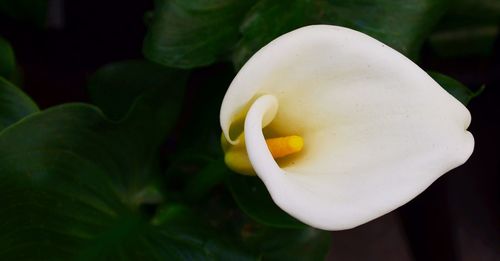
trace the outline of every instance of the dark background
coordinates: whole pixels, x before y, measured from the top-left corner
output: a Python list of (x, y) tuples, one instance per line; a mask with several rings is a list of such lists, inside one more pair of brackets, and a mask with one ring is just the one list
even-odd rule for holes
[[(424, 46), (420, 64), (422, 68), (440, 72), (454, 77), (473, 89), (486, 84), (485, 92), (468, 105), (473, 119), (470, 129), (476, 140), (475, 150), (468, 162), (440, 178), (427, 190), (409, 203), (395, 211), (357, 228), (345, 231), (333, 232), (333, 241), (330, 260), (500, 260), (500, 199), (499, 195), (500, 147), (500, 44), (497, 38), (492, 57), (437, 58), (428, 47)], [(0, 17), (0, 34), (11, 43), (24, 76), (22, 88), (43, 108), (67, 102), (90, 102), (85, 87), (89, 76), (98, 68), (107, 63), (129, 59), (142, 58), (141, 49), (146, 29), (144, 22), (144, 13), (153, 8), (151, 1), (67, 1), (58, 8), (50, 9), (47, 27), (42, 28)], [(197, 82), (204, 82), (203, 78), (213, 74), (206, 71), (232, 70), (230, 64), (198, 69), (194, 73)], [(189, 94), (184, 105), (189, 106)]]

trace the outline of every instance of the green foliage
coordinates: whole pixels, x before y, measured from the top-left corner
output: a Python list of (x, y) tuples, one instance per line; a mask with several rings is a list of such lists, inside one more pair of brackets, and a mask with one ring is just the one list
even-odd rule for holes
[(485, 87), (484, 85), (475, 92), (474, 92), (464, 85), (458, 81), (448, 76), (435, 72), (429, 72), (429, 75), (438, 83), (448, 92), (465, 105), (467, 106), (470, 101), (475, 97), (479, 95), (483, 92)]
[(212, 160), (201, 169), (193, 178), (189, 179), (185, 189), (186, 194), (189, 199), (194, 200), (200, 200), (204, 196), (208, 194), (209, 190), (218, 185), (221, 181), (225, 180), (230, 173), (225, 164), (224, 160)]
[(260, 250), (262, 260), (325, 260), (331, 245), (331, 236), (329, 232), (318, 230), (310, 227), (306, 227), (298, 229), (283, 229), (256, 224), (246, 226), (243, 231), (243, 236), (247, 245)]
[(143, 52), (148, 59), (169, 66), (183, 68), (189, 68), (207, 65), (213, 63), (230, 49), (238, 39), (238, 23), (252, 0), (197, 0), (193, 1), (175, 0), (171, 1), (165, 0), (157, 0), (156, 6), (147, 36), (144, 42)]
[(11, 79), (13, 75), (16, 68), (16, 65), (14, 53), (11, 46), (6, 40), (1, 37), (0, 38), (0, 57), (3, 57), (0, 61), (0, 76), (1, 76), (7, 79)]
[(302, 228), (307, 226), (289, 215), (278, 207), (273, 201), (267, 189), (259, 178), (255, 177), (248, 177), (233, 173), (228, 180), (228, 186), (235, 200), (243, 211), (250, 217), (263, 224), (276, 227), (291, 228)]
[[(122, 135), (127, 139), (136, 140), (136, 148), (131, 147), (131, 151), (138, 154), (132, 159), (140, 164), (149, 163), (151, 168), (158, 168), (160, 156), (158, 152), (167, 135), (176, 122), (177, 117), (180, 111), (182, 99), (184, 92), (184, 86), (187, 74), (181, 71), (162, 68), (145, 61), (125, 61), (105, 66), (96, 72), (91, 78), (89, 84), (89, 91), (95, 103), (113, 120), (121, 119), (122, 129), (126, 132)], [(124, 140), (120, 141), (128, 145), (132, 142)]]
[(267, 0), (260, 0), (250, 9), (242, 23), (240, 29), (242, 37), (235, 49), (232, 58), (234, 64), (236, 68), (240, 68), (252, 55), (262, 47), (274, 39), (283, 34), (298, 28), (312, 23), (310, 17), (311, 13), (311, 9), (315, 7), (312, 3), (314, 1), (304, 0), (278, 1)]
[(329, 4), (323, 3), (321, 10), (325, 10), (324, 13), (317, 11), (316, 13), (321, 15), (315, 22), (325, 22), (345, 26), (365, 33), (381, 41), (397, 50), (406, 56), (414, 60), (418, 58), (419, 51), (423, 42), (445, 12), (448, 6), (448, 0), (410, 0), (406, 1), (376, 0), (372, 1), (368, 0), (328, 0)]
[(348, 27), (365, 33), (387, 44), (412, 59), (416, 59), (420, 48), (424, 40), (443, 13), (446, 7), (445, 1), (420, 1), (416, 0), (400, 2), (385, 0), (368, 1), (364, 0), (340, 0), (336, 1), (318, 0), (294, 0), (289, 2), (261, 0), (249, 13), (242, 26), (243, 39), (239, 44), (234, 61), (237, 67), (241, 67), (248, 58), (259, 49), (276, 37), (299, 27), (312, 24), (328, 24)]
[(158, 2), (150, 29), (144, 43), (144, 52), (147, 58), (168, 66), (183, 68), (191, 68), (209, 64), (220, 58), (231, 56), (236, 69), (241, 67), (247, 59), (259, 49), (277, 37), (299, 27), (312, 24), (328, 24), (346, 26), (367, 33), (394, 48), (412, 59), (416, 59), (421, 46), (425, 39), (446, 9), (447, 0), (415, 0), (400, 2), (385, 0), (368, 1), (364, 0), (340, 0), (336, 1), (318, 0), (303, 0), (281, 1), (263, 0), (257, 1), (249, 8), (251, 1), (169, 1), (163, 0)]
[[(180, 70), (171, 69), (143, 60), (128, 60), (107, 65), (101, 68), (90, 78), (88, 88), (91, 99), (110, 119), (119, 120), (123, 118), (129, 111), (135, 102), (141, 102), (140, 99), (146, 99), (150, 99), (156, 96), (170, 96), (172, 100), (181, 99), (184, 87), (184, 82), (188, 73)], [(153, 106), (162, 106), (163, 98), (155, 101)], [(152, 108), (153, 111), (158, 108)]]
[(186, 102), (190, 106), (186, 114), (182, 132), (179, 135), (179, 142), (183, 145), (179, 149), (179, 153), (183, 154), (187, 153), (207, 156), (212, 159), (216, 159), (222, 157), (222, 151), (220, 141), (220, 127), (219, 120), (220, 106), (226, 91), (234, 76), (232, 67), (229, 64), (215, 65), (211, 68), (195, 70), (192, 72), (190, 85), (194, 87)]
[[(5, 217), (0, 236), (3, 256), (11, 258), (29, 258), (89, 259), (117, 256), (130, 259), (182, 259), (189, 257), (198, 259), (209, 256), (227, 255), (225, 249), (231, 246), (219, 246), (218, 240), (202, 233), (190, 224), (187, 228), (178, 223), (164, 222), (150, 224), (139, 210), (141, 204), (151, 204), (150, 188), (161, 187), (158, 183), (158, 150), (167, 132), (173, 125), (179, 110), (183, 90), (182, 86), (168, 86), (152, 87), (139, 94), (125, 118), (119, 122), (108, 121), (96, 107), (83, 104), (67, 104), (37, 113), (3, 132), (0, 138), (1, 189), (4, 201), (0, 216)], [(93, 77), (94, 88), (103, 82), (110, 88), (114, 88), (112, 79), (117, 79), (115, 67), (108, 66)], [(170, 83), (183, 82), (177, 73)], [(21, 95), (19, 106), (26, 104), (26, 97)], [(127, 75), (127, 64), (122, 66), (122, 74)], [(8, 85), (2, 88), (15, 88)], [(152, 73), (143, 73), (148, 77)]]
[(458, 57), (478, 55), (486, 56), (492, 53), (495, 40), (498, 39), (500, 28), (500, 1), (494, 0), (456, 0), (452, 5), (435, 32), (431, 36), (429, 40), (431, 48), (439, 55), (443, 57)]
[(24, 117), (28, 115), (38, 111), (37, 105), (25, 94), (19, 89), (15, 86), (0, 76), (0, 133), (5, 128), (18, 121)]
[[(11, 259), (23, 258), (28, 259), (87, 259), (118, 257), (131, 260), (202, 259), (208, 256), (216, 259), (221, 255), (227, 255), (227, 249), (231, 249), (231, 245), (222, 245), (214, 235), (196, 228), (196, 223), (185, 224), (177, 219), (161, 218), (162, 222), (151, 223), (139, 212), (139, 208), (145, 201), (142, 192), (152, 186), (157, 186), (151, 162), (157, 154), (152, 152), (157, 146), (158, 141), (155, 136), (143, 135), (132, 113), (122, 122), (117, 123), (108, 121), (97, 108), (83, 104), (70, 104), (60, 106), (35, 114), (3, 132), (0, 138), (0, 163), (2, 167), (0, 188), (4, 204), (0, 211), (3, 221), (0, 240), (4, 257)], [(175, 118), (173, 114), (162, 120), (172, 123)], [(177, 100), (166, 100), (172, 108)], [(140, 107), (140, 103), (135, 104), (134, 112)]]

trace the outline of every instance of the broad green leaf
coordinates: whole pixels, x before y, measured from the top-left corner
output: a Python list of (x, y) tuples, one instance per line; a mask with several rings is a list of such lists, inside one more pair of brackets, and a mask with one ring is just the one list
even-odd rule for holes
[(144, 55), (151, 60), (167, 66), (182, 68), (190, 68), (208, 65), (227, 54), (239, 37), (238, 27), (242, 17), (248, 8), (254, 1), (250, 0), (196, 0), (192, 1), (178, 0), (157, 0), (152, 19), (149, 27), (149, 31), (145, 39), (143, 49)]
[(5, 16), (18, 21), (35, 25), (39, 27), (43, 27), (46, 21), (48, 8), (48, 0), (0, 0), (0, 15)]
[(259, 178), (240, 175), (232, 172), (229, 178), (227, 184), (235, 200), (240, 208), (250, 217), (258, 222), (272, 227), (291, 228), (304, 228), (306, 225), (297, 220), (279, 208), (273, 201), (265, 186)]
[[(159, 142), (155, 137), (141, 135), (141, 128), (131, 112), (123, 122), (108, 121), (96, 107), (83, 104), (69, 104), (52, 108), (42, 112), (33, 114), (21, 122), (3, 131), (0, 136), (0, 195), (2, 199), (0, 231), (0, 252), (2, 257), (9, 260), (31, 259), (44, 260), (98, 260), (115, 258), (123, 260), (192, 260), (220, 259), (229, 253), (239, 258), (245, 253), (220, 240), (216, 234), (205, 232), (191, 222), (179, 222), (189, 218), (164, 218), (155, 218), (151, 223), (140, 211), (142, 190), (155, 184), (155, 177), (151, 176), (150, 163)], [(176, 100), (163, 100), (171, 105), (171, 112), (175, 115)], [(171, 123), (174, 115), (162, 119)], [(136, 102), (135, 107), (140, 107), (141, 102)], [(223, 252), (227, 249), (236, 249), (233, 251)]]
[(261, 0), (247, 15), (241, 28), (243, 38), (239, 43), (233, 59), (234, 64), (238, 68), (242, 66), (250, 56), (273, 39), (281, 35), (299, 27), (312, 24), (328, 24), (344, 26), (363, 32), (387, 44), (412, 59), (416, 59), (421, 46), (427, 36), (446, 9), (446, 0), (414, 0), (406, 1), (376, 0), (372, 1), (362, 0), (301, 0), (283, 1)]
[[(113, 120), (120, 120), (127, 114), (136, 100), (142, 95), (148, 96), (157, 95), (163, 95), (163, 99), (172, 96), (173, 100), (180, 98), (179, 93), (182, 93), (183, 85), (187, 74), (183, 71), (175, 69), (166, 68), (157, 64), (143, 60), (128, 60), (105, 65), (92, 75), (89, 81), (88, 88), (91, 99), (106, 115), (109, 118)], [(162, 105), (159, 101), (156, 105)]]
[(0, 132), (5, 128), (18, 121), (28, 115), (38, 111), (38, 107), (28, 96), (15, 86), (0, 76)]
[(0, 58), (1, 56), (0, 63), (0, 76), (10, 80), (14, 77), (16, 69), (16, 63), (14, 53), (11, 46), (4, 38), (0, 37)]
[(456, 0), (450, 7), (450, 9), (430, 37), (429, 42), (432, 49), (439, 55), (445, 57), (458, 57), (478, 55), (487, 56), (492, 53), (495, 41), (498, 37), (500, 30), (500, 1), (496, 0)]
[(246, 244), (260, 252), (263, 260), (325, 260), (331, 245), (331, 233), (327, 231), (323, 231), (309, 227), (305, 227), (300, 229), (289, 229), (277, 228), (250, 223), (242, 230), (242, 235)]
[(483, 85), (478, 91), (474, 92), (464, 85), (458, 81), (448, 76), (435, 72), (429, 72), (429, 75), (438, 83), (449, 93), (462, 103), (467, 106), (471, 99), (481, 94), (484, 89)]
[[(182, 226), (174, 225), (175, 231), (166, 224), (150, 224), (140, 212), (141, 204), (155, 204), (162, 200), (158, 182), (160, 172), (158, 164), (159, 150), (168, 132), (176, 121), (182, 99), (184, 76), (177, 74), (168, 86), (149, 88), (136, 97), (123, 120), (110, 122), (96, 107), (83, 104), (71, 104), (59, 106), (30, 116), (2, 132), (0, 136), (0, 194), (4, 204), (0, 211), (0, 216), (5, 217), (0, 228), (0, 251), (7, 259), (83, 259), (110, 258), (158, 260), (168, 258), (179, 260), (187, 257), (200, 259), (212, 254), (205, 245), (213, 241), (210, 237), (201, 237), (190, 232), (180, 233)], [(109, 77), (100, 77), (106, 80), (117, 76), (112, 69)], [(124, 69), (123, 74), (131, 73)]]
[(132, 150), (142, 150), (136, 160), (142, 164), (147, 164), (146, 172), (160, 172), (158, 168), (160, 156), (157, 152), (164, 141), (169, 131), (174, 125), (180, 110), (183, 97), (187, 72), (162, 67), (147, 61), (131, 60), (106, 65), (97, 71), (91, 78), (89, 82), (89, 90), (91, 98), (112, 120), (121, 120), (122, 125), (121, 130), (127, 132), (123, 135), (128, 139), (138, 139)]

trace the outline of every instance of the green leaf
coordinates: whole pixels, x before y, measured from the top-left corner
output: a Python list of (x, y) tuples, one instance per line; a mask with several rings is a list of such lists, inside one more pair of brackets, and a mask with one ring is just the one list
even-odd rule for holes
[(391, 0), (377, 0), (373, 1), (361, 0), (302, 0), (284, 1), (261, 0), (247, 15), (241, 28), (243, 36), (233, 57), (233, 62), (237, 68), (241, 67), (252, 54), (275, 38), (281, 35), (299, 27), (312, 24), (328, 24), (344, 26), (363, 32), (387, 44), (412, 59), (416, 59), (423, 42), (446, 9), (446, 0), (415, 0), (395, 2)]
[(167, 66), (182, 68), (192, 68), (211, 64), (226, 54), (238, 39), (238, 25), (247, 8), (255, 1), (249, 0), (197, 0), (193, 1), (175, 0), (157, 0), (154, 12), (147, 35), (144, 42), (143, 50), (144, 54), (148, 59)]
[[(158, 140), (154, 137), (141, 135), (141, 126), (136, 126), (136, 120), (131, 112), (125, 121), (111, 122), (95, 107), (83, 104), (69, 104), (52, 108), (32, 115), (2, 132), (0, 138), (0, 193), (2, 199), (0, 231), (0, 252), (3, 258), (10, 260), (28, 259), (47, 260), (88, 260), (117, 258), (124, 260), (152, 260), (219, 259), (231, 254), (238, 258), (247, 254), (219, 238), (216, 233), (203, 231), (195, 224), (178, 220), (188, 220), (183, 213), (179, 218), (156, 218), (152, 223), (140, 211), (142, 191), (156, 182), (150, 167), (152, 151), (156, 151)], [(171, 122), (174, 115), (162, 119)], [(176, 100), (172, 98), (169, 102), (175, 107)], [(237, 249), (232, 252), (225, 249)], [(137, 102), (135, 108), (142, 103)]]
[(175, 138), (178, 145), (173, 155), (169, 157), (170, 163), (165, 173), (169, 192), (177, 191), (191, 201), (196, 201), (205, 197), (204, 193), (212, 192), (212, 187), (217, 187), (218, 183), (222, 183), (228, 172), (225, 166), (220, 160), (223, 156), (220, 140), (221, 134), (219, 121), (220, 107), (225, 93), (234, 75), (232, 64), (219, 64), (214, 66), (193, 70), (190, 77), (189, 86), (189, 93), (186, 99), (187, 107), (182, 119), (182, 131), (178, 132)]
[(494, 44), (500, 31), (497, 25), (479, 24), (478, 25), (445, 29), (440, 30), (432, 35), (429, 40), (431, 47), (436, 54), (442, 57), (459, 57), (479, 55), (480, 56), (487, 56), (491, 54), (494, 48)]
[(217, 185), (223, 182), (228, 176), (230, 172), (227, 168), (223, 159), (218, 160), (214, 160), (209, 163), (200, 171), (193, 177), (187, 183), (185, 191), (187, 196), (192, 200), (198, 200), (202, 198), (207, 195), (210, 190)]
[(467, 106), (471, 99), (481, 94), (484, 90), (484, 86), (480, 87), (478, 91), (474, 92), (464, 85), (458, 81), (448, 76), (435, 72), (429, 72), (429, 75), (449, 93), (462, 103)]
[(443, 57), (460, 57), (477, 55), (486, 56), (490, 55), (493, 51), (495, 41), (498, 37), (500, 29), (500, 2), (496, 0), (455, 0), (449, 10), (430, 37), (429, 42), (432, 49), (439, 55)]
[(0, 76), (1, 76), (7, 79), (11, 79), (15, 71), (16, 67), (16, 65), (14, 53), (11, 46), (4, 38), (0, 37), (0, 57), (3, 57), (0, 61)]
[(19, 86), (22, 82), (22, 76), (20, 71), (17, 66), (16, 61), (15, 54), (12, 47), (9, 42), (0, 36), (0, 57), (3, 59), (0, 59), (0, 76), (13, 83)]
[(242, 233), (245, 243), (252, 248), (260, 252), (263, 260), (325, 260), (331, 245), (331, 233), (327, 231), (323, 231), (309, 227), (298, 229), (290, 229), (276, 228), (249, 223), (243, 230)]
[(349, 27), (356, 30), (363, 32), (381, 41), (395, 49), (411, 59), (417, 59), (421, 46), (434, 27), (445, 12), (448, 7), (448, 0), (411, 0), (407, 1), (377, 0), (373, 1), (361, 0), (348, 0), (340, 1), (330, 0), (330, 5), (326, 12), (318, 19), (324, 21), (330, 20), (335, 24)]
[[(174, 234), (178, 234), (180, 235), (188, 233), (193, 236), (192, 240), (205, 239), (203, 246), (207, 255), (201, 260), (205, 260), (208, 258), (210, 260), (256, 260), (258, 256), (253, 253), (243, 246), (243, 242), (241, 240), (229, 239), (226, 235), (226, 231), (216, 231), (205, 226), (199, 222), (199, 215), (200, 214), (185, 206), (180, 204), (173, 204), (168, 206), (164, 206), (160, 208), (154, 220), (170, 224), (170, 228)], [(174, 223), (178, 228), (172, 227)]]
[[(116, 121), (121, 120), (125, 117), (129, 117), (128, 122), (140, 131), (134, 135), (149, 137), (156, 140), (158, 145), (164, 140), (169, 129), (174, 122), (169, 115), (177, 115), (183, 98), (184, 89), (187, 76), (187, 71), (169, 68), (144, 60), (129, 60), (109, 64), (99, 69), (89, 80), (88, 88), (91, 99), (110, 118)], [(150, 193), (156, 189), (154, 186), (151, 190), (146, 189), (142, 195), (149, 198), (159, 198)], [(159, 158), (156, 154), (150, 165), (160, 166)]]
[(5, 128), (18, 121), (28, 115), (38, 111), (39, 110), (37, 106), (28, 96), (15, 86), (0, 76), (0, 133)]
[(155, 95), (176, 96), (172, 99), (178, 98), (182, 93), (184, 82), (186, 78), (186, 72), (179, 70), (167, 68), (144, 60), (128, 60), (105, 65), (92, 75), (89, 81), (88, 88), (91, 99), (106, 115), (109, 118), (113, 120), (120, 120), (126, 115), (140, 96), (151, 96)]
[(35, 25), (39, 27), (45, 26), (46, 18), (47, 18), (48, 4), (47, 0), (0, 0), (0, 15), (6, 16), (10, 18), (21, 22)]
[[(168, 85), (145, 86), (132, 100), (130, 109), (122, 103), (119, 112), (126, 113), (121, 121), (110, 121), (96, 107), (84, 104), (68, 104), (35, 113), (2, 132), (0, 138), (0, 195), (4, 204), (0, 211), (3, 222), (0, 226), (0, 254), (9, 259), (76, 259), (117, 258), (138, 260), (162, 260), (168, 258), (179, 260), (189, 257), (199, 259), (219, 255), (209, 245), (217, 245), (218, 240), (208, 236), (196, 234), (188, 227), (184, 234), (182, 226), (167, 222), (151, 224), (146, 218), (148, 213), (141, 213), (141, 204), (156, 204), (163, 199), (160, 188), (159, 149), (167, 134), (176, 121), (182, 99), (184, 78), (183, 73), (169, 73), (171, 80)], [(94, 93), (104, 105), (109, 105), (121, 86), (115, 80), (139, 67), (135, 63), (131, 67), (127, 65), (105, 68), (94, 80)], [(147, 77), (157, 77), (159, 72), (150, 73), (145, 68), (140, 75)], [(152, 80), (142, 82), (129, 75), (129, 81), (139, 84), (156, 82)]]
[(328, 24), (345, 26), (369, 34), (413, 59), (417, 58), (422, 44), (437, 22), (446, 11), (448, 0), (412, 0), (401, 2), (395, 2), (391, 0), (302, 0), (280, 1), (266, 0), (254, 1), (218, 0), (202, 1), (158, 0), (149, 31), (144, 43), (143, 50), (146, 57), (151, 60), (171, 67), (189, 68), (211, 64), (230, 55), (236, 68), (240, 68), (255, 52), (275, 38), (294, 29), (310, 24)]
[(250, 217), (258, 222), (272, 227), (291, 228), (304, 228), (306, 225), (297, 220), (279, 208), (273, 201), (265, 186), (258, 177), (250, 177), (232, 173), (228, 179), (227, 184), (235, 200), (240, 208)]
[[(179, 70), (165, 68), (147, 61), (131, 60), (106, 65), (97, 71), (91, 78), (89, 82), (89, 90), (92, 100), (113, 120), (119, 120), (122, 125), (118, 126), (124, 132), (123, 136), (127, 139), (138, 140), (131, 149), (139, 153), (136, 160), (142, 164), (147, 164), (147, 168), (143, 172), (150, 172), (159, 173), (160, 157), (158, 151), (170, 130), (176, 122), (177, 117), (180, 112), (187, 73)], [(148, 195), (147, 191), (142, 191), (140, 195)], [(124, 140), (119, 142), (131, 143)], [(122, 159), (126, 161), (131, 159)]]
[(220, 107), (227, 89), (234, 77), (234, 70), (230, 63), (225, 64), (219, 64), (215, 66), (193, 70), (190, 83), (191, 89), (191, 96), (187, 99), (190, 106), (185, 118), (185, 127), (178, 140), (182, 146), (182, 150), (188, 150), (192, 154), (202, 154), (213, 159), (222, 157), (223, 154), (220, 142), (221, 133), (219, 120), (220, 112)]
[(315, 12), (314, 5), (311, 1), (305, 0), (278, 1), (270, 0), (260, 0), (247, 14), (240, 28), (242, 34), (242, 38), (235, 49), (232, 59), (236, 67), (240, 68), (256, 51), (282, 34), (312, 23), (311, 18), (312, 13)]

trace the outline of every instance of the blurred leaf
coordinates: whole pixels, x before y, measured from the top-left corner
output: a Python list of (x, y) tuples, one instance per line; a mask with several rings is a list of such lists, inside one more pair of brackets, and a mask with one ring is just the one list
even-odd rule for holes
[(0, 59), (0, 77), (3, 77), (13, 83), (19, 86), (22, 81), (22, 77), (20, 72), (17, 66), (16, 61), (15, 54), (9, 42), (4, 39), (5, 38), (0, 37), (0, 57), (3, 59)]
[(432, 48), (439, 56), (446, 57), (458, 57), (479, 55), (480, 56), (487, 56), (491, 54), (493, 50), (494, 44), (499, 32), (498, 26), (494, 25), (483, 25), (477, 24), (479, 25), (446, 29), (441, 30), (433, 34), (430, 38), (430, 44)]
[(273, 201), (263, 182), (257, 177), (252, 176), (250, 177), (233, 173), (229, 176), (227, 184), (234, 198), (238, 205), (247, 215), (260, 223), (274, 227), (289, 228), (304, 228), (306, 225), (297, 220), (279, 208)]
[(238, 25), (247, 9), (254, 1), (250, 0), (196, 0), (192, 1), (176, 0), (157, 0), (155, 9), (148, 33), (145, 39), (143, 49), (144, 55), (151, 60), (167, 66), (182, 68), (191, 68), (200, 66), (209, 65), (225, 55), (239, 38)]
[[(199, 216), (192, 209), (180, 204), (170, 204), (172, 205), (162, 206), (157, 213), (154, 221), (172, 225), (174, 224), (178, 227), (170, 226), (170, 230), (175, 234), (180, 235), (186, 234), (191, 235), (193, 241), (201, 245), (200, 243), (200, 239), (204, 240), (203, 245), (205, 256), (200, 260), (257, 260), (256, 255), (243, 248), (241, 240), (232, 240), (232, 243), (225, 235), (227, 233), (210, 229), (199, 221)], [(185, 258), (182, 260), (191, 260), (191, 258)]]
[(163, 205), (159, 207), (154, 216), (151, 223), (157, 225), (174, 221), (187, 222), (187, 218), (192, 219), (193, 214), (191, 210), (184, 205), (180, 204), (170, 204), (166, 205)]
[(220, 134), (219, 115), (220, 105), (228, 85), (234, 76), (233, 67), (229, 64), (218, 64), (218, 65), (192, 70), (188, 84), (188, 89), (185, 101), (186, 106), (176, 132), (174, 138), (177, 146), (175, 151), (169, 159), (169, 164), (164, 175), (167, 180), (166, 185), (168, 186), (169, 194), (175, 191), (180, 195), (171, 195), (182, 197), (187, 195), (189, 201), (197, 201), (205, 193), (212, 192), (211, 187), (215, 186), (226, 176), (225, 167), (220, 171), (215, 160), (222, 157), (222, 151), (220, 143)]
[(15, 86), (6, 80), (2, 77), (0, 77), (0, 134), (3, 129), (16, 122), (28, 115), (38, 111), (39, 110), (37, 106), (28, 96)]
[(458, 81), (448, 76), (435, 72), (429, 72), (429, 75), (449, 93), (462, 103), (467, 106), (471, 99), (479, 95), (484, 91), (484, 85), (478, 91), (474, 92), (469, 89), (469, 88)]
[(0, 57), (3, 59), (0, 59), (0, 76), (5, 78), (6, 79), (11, 80), (14, 76), (16, 69), (16, 63), (14, 53), (11, 46), (4, 38), (0, 37)]
[(47, 18), (48, 2), (47, 0), (0, 0), (0, 15), (6, 16), (12, 19), (26, 23), (32, 24), (40, 27), (44, 26)]
[(210, 190), (217, 185), (221, 183), (227, 178), (230, 173), (225, 164), (224, 160), (220, 159), (221, 160), (213, 160), (209, 163), (200, 171), (188, 181), (185, 191), (187, 196), (192, 200), (198, 200), (202, 198), (207, 195)]
[(185, 119), (182, 133), (179, 138), (183, 152), (187, 150), (192, 154), (201, 154), (213, 159), (223, 156), (220, 141), (220, 135), (221, 133), (219, 120), (221, 103), (229, 85), (234, 77), (234, 71), (232, 66), (228, 63), (223, 64), (218, 64), (210, 67), (194, 69), (189, 82), (190, 94), (186, 103), (190, 105), (186, 111)]
[[(127, 114), (136, 100), (142, 95), (165, 95), (165, 97), (174, 96), (172, 99), (178, 99), (183, 92), (183, 85), (186, 78), (186, 72), (179, 70), (166, 68), (162, 66), (143, 60), (128, 60), (109, 64), (99, 69), (89, 80), (88, 89), (92, 100), (111, 120), (120, 120)], [(155, 105), (160, 105), (160, 102)]]
[(276, 228), (259, 225), (253, 225), (249, 223), (244, 229), (242, 233), (245, 243), (260, 252), (263, 260), (325, 260), (331, 245), (331, 233), (327, 231), (323, 231), (309, 227), (305, 227), (301, 229), (290, 229)]
[[(188, 222), (178, 222), (189, 218), (163, 218), (151, 224), (139, 212), (140, 194), (156, 180), (151, 174), (149, 165), (158, 141), (155, 136), (143, 135), (132, 112), (126, 120), (117, 123), (108, 121), (97, 108), (83, 104), (69, 104), (52, 108), (32, 115), (21, 122), (3, 131), (0, 136), (0, 195), (2, 199), (0, 233), (0, 250), (2, 257), (9, 260), (30, 259), (88, 260), (116, 258), (126, 260), (175, 260), (217, 258), (231, 254), (238, 259), (247, 252), (226, 250), (234, 249), (231, 244), (220, 241), (216, 233), (209, 233)], [(177, 99), (163, 101), (171, 104), (171, 114), (162, 118), (171, 126), (175, 116)], [(137, 102), (135, 107), (140, 107), (141, 102)]]
[(373, 1), (361, 0), (296, 0), (285, 2), (266, 0), (261, 0), (247, 15), (242, 27), (243, 38), (239, 44), (233, 60), (237, 68), (241, 67), (252, 54), (275, 38), (285, 33), (302, 26), (313, 24), (328, 24), (344, 26), (363, 32), (383, 42), (412, 59), (416, 59), (423, 42), (446, 8), (446, 0), (415, 0), (396, 2), (389, 0), (377, 0)]
[(449, 10), (429, 39), (430, 47), (439, 55), (445, 57), (459, 57), (477, 55), (487, 56), (492, 53), (495, 41), (498, 37), (500, 29), (500, 1), (496, 0), (458, 0), (453, 2)]

